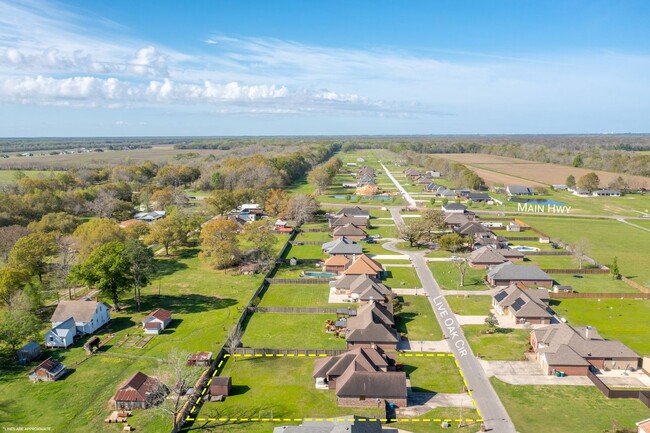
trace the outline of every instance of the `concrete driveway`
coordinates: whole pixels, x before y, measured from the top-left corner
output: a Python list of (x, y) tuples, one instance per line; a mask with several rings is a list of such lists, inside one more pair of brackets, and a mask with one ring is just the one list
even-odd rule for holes
[(530, 361), (495, 361), (479, 360), (486, 374), (490, 377), (494, 377), (506, 383), (513, 385), (556, 385), (593, 386), (593, 384), (586, 376), (571, 376), (559, 377), (546, 375), (537, 363)]

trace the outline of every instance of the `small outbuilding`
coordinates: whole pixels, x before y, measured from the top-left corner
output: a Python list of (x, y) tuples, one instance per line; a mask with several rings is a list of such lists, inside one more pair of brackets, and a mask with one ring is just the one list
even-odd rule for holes
[(217, 376), (213, 378), (209, 388), (210, 399), (220, 397), (222, 398), (229, 395), (231, 390), (232, 384), (231, 377), (225, 377)]
[(204, 352), (196, 352), (188, 357), (186, 364), (188, 366), (198, 366), (205, 367), (209, 366), (212, 361), (212, 357), (213, 353), (211, 352)]
[(25, 365), (26, 363), (31, 361), (39, 357), (41, 353), (41, 346), (37, 342), (31, 341), (25, 345), (19, 349), (18, 348), (17, 354), (18, 360), (21, 365)]
[(52, 382), (57, 380), (62, 377), (66, 373), (67, 369), (65, 365), (51, 358), (48, 358), (36, 367), (37, 368), (28, 375), (29, 379), (33, 382), (37, 382), (41, 381), (48, 382)]
[(169, 311), (162, 308), (158, 308), (147, 316), (143, 321), (142, 324), (146, 334), (160, 334), (162, 330), (166, 329), (172, 321), (172, 313)]

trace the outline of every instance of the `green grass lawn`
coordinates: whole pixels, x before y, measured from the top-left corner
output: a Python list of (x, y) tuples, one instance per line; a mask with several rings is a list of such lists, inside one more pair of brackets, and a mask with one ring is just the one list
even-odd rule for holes
[(552, 217), (526, 216), (521, 219), (533, 227), (545, 232), (551, 236), (559, 238), (569, 244), (584, 238), (588, 240), (589, 244), (588, 254), (601, 263), (609, 264), (616, 255), (620, 270), (623, 275), (643, 285), (650, 286), (650, 256), (641, 252), (647, 251), (650, 240), (650, 233), (614, 220), (588, 219)]
[(349, 306), (349, 304), (332, 304), (328, 303), (329, 291), (329, 286), (325, 285), (289, 285), (271, 284), (263, 296), (259, 306), (262, 307), (295, 307), (302, 308), (306, 307), (321, 308), (335, 308), (345, 306)]
[(452, 252), (444, 250), (434, 250), (436, 251), (432, 251), (425, 254), (425, 257), (430, 258), (448, 258), (455, 254), (452, 253)]
[(388, 250), (383, 247), (383, 241), (380, 241), (376, 243), (359, 242), (363, 247), (363, 251), (365, 254), (380, 255), (392, 255), (399, 254)]
[(292, 245), (284, 252), (283, 258), (288, 258), (295, 257), (298, 259), (319, 259), (324, 257), (322, 250), (322, 245)]
[(416, 392), (457, 393), (462, 393), (464, 385), (457, 366), (455, 365), (454, 358), (449, 356), (414, 356), (417, 354), (408, 354), (413, 356), (398, 355), (396, 360), (404, 365), (404, 370), (410, 379), (412, 390)]
[(396, 325), (399, 332), (406, 333), (410, 340), (418, 340), (433, 341), (442, 339), (442, 332), (436, 319), (428, 298), (424, 296), (410, 296), (406, 295), (397, 297), (404, 304), (400, 313), (396, 314)]
[[(383, 238), (393, 238), (397, 237), (397, 231), (394, 225), (390, 226), (385, 226), (375, 227), (365, 230), (369, 236), (379, 235)], [(387, 220), (379, 220), (379, 222), (375, 221), (376, 224), (388, 224), (391, 222)]]
[(637, 399), (607, 399), (597, 388), (588, 386), (533, 386), (509, 385), (494, 378), (490, 380), (519, 432), (524, 433), (535, 433), (539, 432), (554, 433), (579, 432), (600, 432), (613, 431), (614, 424), (636, 431), (635, 423), (650, 417), (650, 410)]
[(462, 296), (458, 295), (459, 296), (446, 296), (446, 299), (450, 306), (450, 307), (455, 314), (464, 315), (488, 315), (492, 305), (492, 296), (475, 295), (477, 296), (466, 295)]
[[(111, 312), (110, 330), (104, 329), (97, 334), (101, 336), (112, 332), (116, 336), (102, 348), (102, 354), (87, 359), (82, 347), (83, 340), (66, 350), (49, 350), (48, 354), (61, 360), (74, 371), (63, 380), (55, 383), (32, 384), (26, 377), (33, 365), (25, 368), (0, 368), (0, 394), (13, 396), (0, 408), (0, 426), (13, 425), (38, 427), (51, 426), (53, 431), (80, 432), (92, 432), (119, 431), (119, 426), (104, 425), (103, 420), (112, 410), (108, 402), (121, 383), (138, 370), (154, 375), (160, 368), (160, 360), (165, 359), (173, 348), (184, 354), (199, 351), (216, 351), (225, 340), (227, 329), (238, 320), (243, 305), (247, 302), (261, 282), (262, 275), (246, 276), (213, 270), (197, 257), (198, 249), (182, 250), (180, 256), (157, 259), (159, 271), (152, 284), (142, 290), (143, 300), (143, 312), (135, 313), (130, 292), (123, 294), (121, 303), (125, 308), (117, 313)], [(159, 306), (172, 310), (174, 319), (170, 328), (154, 338), (142, 348), (116, 347), (127, 334), (141, 336), (143, 331), (135, 326), (150, 312)], [(136, 412), (129, 422), (141, 431), (169, 431), (168, 419), (159, 411)], [(64, 401), (64, 405), (54, 404)]]
[(403, 241), (405, 242), (399, 242), (394, 245), (397, 249), (405, 251), (424, 251), (428, 249), (429, 248), (417, 244), (413, 246), (411, 246), (409, 242)]
[(481, 359), (492, 360), (521, 360), (528, 349), (529, 331), (517, 329), (500, 332), (492, 334), (483, 334), (482, 331), (486, 330), (486, 325), (464, 325), (462, 329), (475, 355), (480, 354)]
[[(557, 256), (545, 255), (527, 255), (523, 262), (514, 262), (517, 264), (530, 265), (534, 265), (544, 269), (575, 269), (579, 267), (579, 264), (576, 257), (572, 255), (561, 255)], [(583, 262), (583, 266), (587, 265), (588, 263)]]
[(12, 183), (17, 180), (16, 176), (20, 173), (24, 174), (26, 177), (33, 178), (42, 177), (47, 178), (51, 175), (55, 175), (59, 173), (64, 173), (61, 171), (37, 170), (0, 170), (0, 183)]
[(315, 241), (324, 243), (328, 242), (332, 240), (331, 234), (328, 232), (300, 232), (296, 237), (295, 241), (301, 242), (310, 241)]
[(632, 287), (620, 280), (614, 279), (609, 274), (552, 274), (551, 275), (557, 283), (561, 285), (569, 285), (573, 287), (575, 291), (583, 293), (638, 293), (637, 289)]
[(619, 340), (643, 356), (650, 356), (650, 329), (647, 325), (650, 317), (650, 301), (646, 300), (618, 299), (563, 299), (554, 301), (552, 307), (559, 316), (567, 318), (568, 322), (573, 325), (582, 326), (590, 325), (596, 327), (600, 335), (605, 338)]
[(464, 286), (460, 287), (460, 275), (458, 270), (452, 262), (429, 262), (428, 264), (437, 282), (443, 290), (486, 290), (487, 288), (484, 282), (484, 277), (487, 272), (483, 269), (473, 269), (468, 267), (465, 276)]
[[(390, 221), (388, 220), (377, 220), (377, 218), (392, 218), (392, 213), (388, 210), (384, 210), (372, 208), (371, 210), (370, 208), (371, 224), (372, 222), (383, 223), (390, 223)], [(381, 222), (384, 221), (386, 222)]]
[(245, 347), (287, 349), (345, 349), (346, 343), (344, 338), (336, 338), (334, 334), (325, 332), (325, 320), (336, 320), (336, 314), (313, 314), (293, 313), (289, 314), (277, 313), (255, 313), (247, 319), (242, 342)]
[[(337, 407), (335, 392), (331, 390), (315, 390), (314, 380), (311, 376), (315, 358), (301, 358), (273, 357), (271, 358), (229, 358), (219, 375), (232, 377), (232, 393), (222, 402), (215, 403), (205, 402), (201, 408), (200, 416), (205, 418), (214, 417), (255, 418), (259, 417), (288, 418), (304, 418), (355, 415), (376, 415), (380, 414), (373, 408)], [(272, 431), (274, 426), (298, 423), (249, 422), (227, 425), (217, 430), (226, 432)], [(216, 422), (209, 425), (215, 427), (220, 425)], [(198, 427), (195, 421), (194, 427)]]
[(330, 229), (328, 223), (323, 221), (315, 221), (311, 222), (305, 223), (301, 225), (301, 228), (306, 229), (315, 229), (322, 230), (325, 232), (329, 233)]
[(383, 278), (383, 282), (388, 286), (392, 288), (409, 288), (422, 287), (421, 283), (414, 268), (408, 267), (389, 267), (384, 274), (387, 275)]

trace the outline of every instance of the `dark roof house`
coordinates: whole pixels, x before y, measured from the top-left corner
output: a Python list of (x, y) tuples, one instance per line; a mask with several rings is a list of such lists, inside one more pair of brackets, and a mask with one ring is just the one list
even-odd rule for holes
[(141, 372), (137, 372), (119, 388), (113, 399), (114, 400), (116, 409), (125, 409), (129, 410), (138, 408), (141, 409), (146, 409), (156, 404), (165, 393), (161, 391), (161, 385), (157, 379), (148, 376)]
[(518, 324), (522, 324), (526, 323), (535, 324), (550, 324), (552, 315), (548, 310), (548, 304), (550, 297), (548, 290), (544, 289), (527, 289), (524, 285), (518, 284), (511, 284), (511, 285), (495, 294), (493, 298), (493, 306), (497, 313), (511, 317)]
[(528, 286), (536, 286), (551, 287), (554, 281), (552, 277), (538, 267), (531, 265), (515, 265), (509, 261), (493, 267), (487, 272), (487, 280), (490, 285), (495, 286), (509, 285), (512, 283), (522, 283)]

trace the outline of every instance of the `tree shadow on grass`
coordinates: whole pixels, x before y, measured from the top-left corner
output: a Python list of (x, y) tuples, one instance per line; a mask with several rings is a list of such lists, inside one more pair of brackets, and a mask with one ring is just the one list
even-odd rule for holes
[(407, 322), (408, 323), (412, 321), (419, 315), (417, 313), (407, 312), (402, 312), (396, 315), (396, 326), (398, 331), (406, 333), (408, 332)]
[(165, 259), (160, 259), (156, 260), (155, 264), (155, 273), (152, 277), (155, 279), (171, 275), (179, 271), (187, 269), (188, 265), (184, 263), (180, 262), (178, 258), (169, 258)]
[(229, 394), (229, 396), (233, 396), (242, 395), (250, 391), (250, 387), (246, 385), (233, 385)]
[[(223, 298), (194, 294), (176, 296), (162, 295), (151, 295), (143, 296), (141, 300), (141, 312), (144, 313), (150, 312), (158, 308), (163, 308), (170, 311), (174, 314), (182, 314), (203, 312), (223, 309), (238, 304), (237, 300), (230, 298)], [(124, 303), (127, 311), (136, 312), (134, 299), (129, 299)]]

